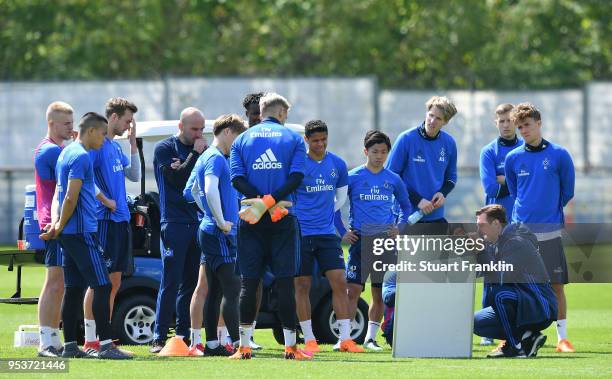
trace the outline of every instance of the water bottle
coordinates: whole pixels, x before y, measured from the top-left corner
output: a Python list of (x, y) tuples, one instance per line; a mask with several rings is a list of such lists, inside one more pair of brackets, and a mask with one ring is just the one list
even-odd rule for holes
[(414, 212), (408, 217), (408, 223), (409, 225), (413, 225), (417, 223), (424, 215), (422, 211), (420, 210), (418, 210)]

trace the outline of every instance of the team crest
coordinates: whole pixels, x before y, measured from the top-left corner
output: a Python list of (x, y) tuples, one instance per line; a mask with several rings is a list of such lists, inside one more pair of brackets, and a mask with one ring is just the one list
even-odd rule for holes
[(330, 174), (331, 176), (331, 177), (335, 178), (337, 176), (337, 172), (336, 169), (332, 169)]
[(542, 162), (543, 168), (544, 170), (548, 170), (548, 169), (550, 166), (550, 162), (547, 156)]
[(443, 146), (440, 151), (440, 155), (439, 160), (441, 162), (445, 162), (445, 158), (446, 154), (445, 149)]
[(391, 183), (387, 181), (385, 181), (383, 187), (386, 189), (391, 189), (392, 187)]

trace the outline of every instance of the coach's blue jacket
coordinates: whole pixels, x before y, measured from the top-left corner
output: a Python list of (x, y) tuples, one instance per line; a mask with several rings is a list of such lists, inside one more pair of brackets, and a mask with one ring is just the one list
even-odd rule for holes
[[(486, 263), (503, 262), (513, 265), (514, 271), (507, 272), (488, 273), (487, 278), (493, 288), (488, 294), (496, 293), (501, 290), (508, 290), (516, 293), (518, 298), (517, 311), (517, 325), (520, 326), (541, 323), (556, 320), (557, 312), (557, 301), (542, 259), (538, 251), (538, 242), (536, 236), (523, 224), (509, 224), (504, 229), (497, 242), (488, 249), (477, 255), (478, 263)], [(487, 299), (488, 304), (494, 303), (493, 299)]]

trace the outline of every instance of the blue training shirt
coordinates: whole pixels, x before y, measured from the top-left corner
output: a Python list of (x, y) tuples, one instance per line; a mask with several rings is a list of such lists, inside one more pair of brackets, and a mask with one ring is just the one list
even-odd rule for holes
[(296, 191), (296, 199), (295, 210), (300, 226), (302, 236), (336, 234), (336, 229), (334, 225), (334, 206), (336, 189), (348, 185), (348, 173), (346, 164), (340, 157), (328, 151), (322, 161), (315, 161), (306, 154), (305, 167), (305, 174), (301, 184)]
[(513, 140), (508, 140), (498, 137), (482, 148), (480, 155), (480, 162), (479, 169), (481, 181), (485, 194), (485, 205), (494, 204), (501, 204), (505, 209), (507, 214), (511, 216), (514, 203), (514, 197), (509, 193), (507, 184), (501, 185), (497, 183), (497, 175), (505, 175), (505, 158), (508, 153), (517, 147), (522, 145), (523, 141), (515, 137)]
[[(275, 118), (266, 118), (259, 124), (252, 127), (237, 137), (231, 147), (230, 164), (231, 180), (241, 175), (263, 195), (270, 194), (284, 185), (291, 173), (304, 173), (306, 152), (304, 142), (301, 136), (282, 125)], [(275, 199), (276, 201), (285, 200), (295, 202), (294, 196), (290, 195), (284, 199)], [(293, 209), (289, 208), (290, 212), (294, 213)]]
[(561, 146), (542, 140), (541, 144), (536, 147), (525, 145), (516, 148), (507, 155), (505, 167), (506, 181), (510, 193), (516, 197), (512, 214), (512, 222), (522, 222), (528, 225), (533, 232), (547, 232), (559, 230), (564, 223), (563, 207), (574, 197), (575, 173), (573, 162), (569, 153)]
[[(456, 185), (457, 179), (457, 151), (456, 144), (452, 136), (441, 130), (436, 137), (432, 138), (426, 135), (424, 123), (419, 126), (403, 132), (397, 139), (391, 150), (386, 167), (401, 177), (410, 195), (410, 200), (413, 209), (417, 210), (420, 199), (424, 198), (431, 201), (435, 193), (440, 192), (447, 180)], [(444, 217), (444, 205), (421, 219), (425, 221), (436, 220)]]
[(97, 201), (97, 216), (98, 220), (110, 220), (116, 222), (127, 222), (131, 219), (127, 203), (124, 168), (130, 166), (130, 159), (123, 152), (119, 144), (111, 139), (105, 138), (103, 145), (99, 151), (93, 150), (89, 152), (93, 167), (95, 183), (103, 194), (109, 198), (115, 200), (117, 208), (113, 213), (99, 201)]
[(169, 167), (173, 162), (173, 158), (178, 158), (183, 163), (192, 151), (193, 147), (183, 144), (176, 136), (172, 136), (157, 143), (154, 152), (154, 162), (155, 176), (159, 192), (160, 200), (160, 208), (161, 218), (160, 222), (187, 223), (198, 223), (198, 219), (196, 207), (188, 203), (183, 196), (183, 185), (179, 188), (168, 181), (164, 176), (162, 170), (163, 167)]
[(74, 142), (62, 150), (61, 154), (58, 158), (56, 168), (56, 175), (58, 182), (57, 187), (60, 211), (68, 189), (68, 181), (71, 179), (81, 179), (82, 185), (78, 198), (76, 207), (72, 215), (62, 231), (62, 234), (77, 234), (97, 232), (97, 224), (95, 190), (93, 169), (90, 157), (88, 152), (80, 142)]
[(395, 198), (399, 203), (402, 209), (399, 223), (405, 223), (409, 215), (410, 205), (406, 188), (400, 177), (392, 171), (385, 169), (376, 174), (372, 173), (366, 166), (362, 165), (348, 172), (349, 183), (348, 196), (350, 203), (350, 210), (349, 221), (352, 229), (360, 232), (364, 235), (372, 235), (388, 231), (389, 226), (394, 225), (395, 216), (392, 212)]
[[(219, 191), (223, 216), (225, 220), (234, 223), (230, 235), (235, 235), (237, 230), (239, 203), (238, 192), (233, 188), (230, 178), (230, 172), (228, 160), (217, 147), (211, 145), (198, 159), (190, 177), (194, 178), (192, 182), (197, 186), (199, 198), (204, 209), (203, 216), (199, 228), (204, 232), (213, 235), (220, 231), (218, 228), (212, 212), (206, 200), (204, 189), (205, 177), (208, 175), (213, 175), (219, 178)], [(184, 192), (191, 192), (191, 188), (193, 184), (189, 185), (189, 180)]]

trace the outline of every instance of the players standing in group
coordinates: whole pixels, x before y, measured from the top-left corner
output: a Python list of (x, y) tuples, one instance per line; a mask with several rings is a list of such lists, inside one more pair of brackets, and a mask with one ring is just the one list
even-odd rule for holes
[(64, 349), (61, 357), (70, 358), (77, 358), (89, 355), (78, 348), (77, 337), (79, 314), (76, 310), (82, 307), (84, 290), (88, 287), (93, 289), (93, 314), (100, 339), (100, 347), (95, 356), (102, 359), (128, 359), (132, 357), (118, 350), (112, 342), (110, 319), (110, 302), (111, 284), (105, 263), (106, 259), (98, 241), (94, 176), (93, 168), (88, 151), (101, 148), (104, 142), (108, 125), (106, 119), (101, 115), (91, 112), (83, 116), (79, 125), (79, 137), (75, 142), (63, 150), (58, 159), (56, 169), (57, 184), (51, 212), (51, 220), (41, 237), (46, 240), (58, 238), (64, 254), (63, 260), (65, 291), (62, 306), (62, 320), (64, 332)]
[(456, 185), (457, 179), (457, 151), (456, 144), (452, 136), (441, 130), (452, 118), (458, 112), (455, 106), (447, 97), (433, 96), (426, 103), (427, 111), (423, 123), (419, 126), (403, 132), (397, 139), (390, 153), (386, 167), (401, 177), (409, 194), (412, 209), (421, 211), (424, 215), (419, 222), (430, 224), (426, 227), (419, 229), (419, 234), (447, 234), (447, 221), (444, 217), (444, 204), (448, 195)]
[[(98, 233), (101, 245), (106, 257), (110, 260), (108, 268), (109, 275), (112, 286), (110, 297), (110, 309), (112, 314), (114, 300), (121, 283), (122, 273), (126, 271), (130, 262), (128, 254), (131, 248), (130, 227), (130, 213), (128, 208), (125, 182), (125, 178), (133, 182), (138, 182), (140, 178), (140, 162), (136, 142), (136, 124), (134, 118), (137, 108), (134, 104), (124, 98), (110, 98), (105, 105), (105, 111), (108, 122), (108, 131), (100, 150), (89, 150), (94, 170), (95, 183), (100, 192), (95, 196), (100, 200), (97, 205)], [(85, 344), (83, 348), (86, 352), (90, 350), (97, 352), (100, 346), (96, 334), (96, 327), (92, 312), (93, 292), (91, 288), (86, 292), (84, 307)], [(128, 139), (131, 149), (131, 154), (129, 158), (124, 154), (120, 145), (113, 139), (122, 135), (128, 130)]]
[(292, 194), (300, 184), (304, 176), (304, 164), (306, 153), (303, 139), (297, 134), (284, 126), (290, 106), (285, 98), (275, 93), (268, 93), (260, 99), (262, 122), (252, 127), (237, 138), (231, 147), (230, 167), (233, 186), (246, 198), (242, 202), (244, 207), (241, 211), (238, 238), (238, 262), (241, 275), (240, 316), (240, 345), (237, 352), (230, 358), (239, 359), (250, 359), (253, 354), (249, 345), (253, 330), (252, 324), (256, 314), (256, 293), (267, 265), (275, 278), (278, 295), (279, 314), (285, 338), (284, 358), (289, 359), (311, 359), (310, 355), (297, 348), (296, 334), (294, 278), (299, 262), (299, 228), (296, 217), (286, 210), (293, 198)]
[[(243, 105), (249, 128), (260, 123), (262, 121), (259, 103), (261, 98), (264, 94), (262, 91), (257, 93), (253, 93), (247, 94), (243, 100)], [(263, 288), (263, 281), (260, 282), (257, 292), (257, 296), (256, 307), (257, 309), (255, 317), (255, 321), (253, 321), (253, 331), (256, 327), (256, 320), (258, 316), (262, 298)], [(254, 336), (251, 336), (250, 347), (254, 350), (259, 350), (263, 347), (254, 342)]]
[(310, 294), (312, 276), (318, 274), (318, 270), (315, 271), (315, 262), (328, 279), (332, 290), (332, 302), (340, 332), (340, 351), (355, 352), (364, 352), (351, 338), (351, 324), (345, 274), (345, 262), (340, 238), (336, 234), (334, 223), (335, 212), (342, 207), (347, 198), (348, 188), (348, 175), (346, 163), (339, 156), (327, 151), (328, 127), (322, 120), (314, 120), (306, 123), (304, 140), (308, 146), (303, 180), (296, 192), (296, 201), (295, 211), (299, 221), (302, 237), (300, 254), (301, 260), (300, 269), (295, 279), (296, 309), (301, 328), (305, 341), (305, 350), (312, 352), (320, 351), (312, 329)]
[[(367, 350), (379, 351), (383, 349), (375, 341), (384, 310), (382, 299), (382, 285), (384, 273), (373, 270), (374, 256), (369, 248), (372, 239), (380, 237), (395, 237), (399, 232), (392, 210), (395, 198), (401, 208), (399, 224), (405, 223), (410, 211), (410, 205), (407, 191), (402, 179), (394, 172), (383, 167), (391, 148), (389, 137), (381, 131), (372, 130), (367, 132), (364, 141), (366, 164), (349, 171), (349, 180), (348, 197), (350, 201), (350, 229), (344, 236), (344, 241), (350, 243), (348, 261), (346, 265), (350, 312), (351, 318), (355, 317), (357, 306), (361, 293), (365, 287), (366, 280), (371, 276), (371, 289), (372, 299), (368, 313), (369, 321), (364, 346)], [(386, 251), (380, 257), (384, 263), (395, 263), (395, 251)]]
[(160, 246), (163, 270), (157, 301), (154, 336), (151, 352), (158, 353), (164, 346), (172, 316), (176, 311), (176, 335), (187, 339), (190, 329), (189, 307), (192, 295), (197, 283), (200, 252), (197, 242), (198, 219), (196, 207), (185, 200), (183, 196), (183, 189), (198, 158), (207, 147), (203, 132), (205, 120), (201, 111), (190, 106), (181, 112), (178, 128), (178, 134), (161, 141), (155, 145), (154, 158), (155, 177), (159, 191), (161, 220)]
[(215, 122), (213, 128), (214, 139), (211, 146), (198, 158), (188, 183), (193, 179), (193, 187), (185, 189), (192, 191), (194, 199), (202, 211), (203, 215), (198, 232), (199, 244), (202, 252), (199, 276), (205, 275), (208, 288), (206, 299), (205, 313), (206, 342), (205, 347), (201, 342), (202, 308), (203, 299), (193, 298), (200, 305), (191, 307), (191, 339), (190, 356), (228, 356), (234, 353), (233, 346), (224, 346), (225, 342), (217, 337), (217, 324), (222, 307), (224, 320), (232, 341), (237, 344), (239, 340), (239, 316), (238, 301), (240, 290), (240, 278), (235, 274), (237, 222), (238, 218), (238, 194), (231, 184), (228, 158), (231, 146), (235, 138), (247, 129), (238, 115), (221, 115)]
[(560, 146), (543, 139), (541, 130), (542, 124), (540, 111), (531, 103), (520, 103), (511, 112), (511, 120), (518, 129), (524, 141), (524, 145), (513, 150), (506, 156), (505, 177), (509, 192), (515, 199), (512, 215), (512, 223), (523, 222), (537, 235), (540, 253), (548, 272), (558, 302), (557, 331), (558, 339), (557, 352), (575, 352), (574, 348), (567, 338), (566, 321), (567, 305), (563, 286), (568, 283), (568, 273), (561, 235), (561, 231), (564, 225), (564, 216), (563, 209), (574, 196), (575, 172), (572, 159), (567, 150)]
[[(57, 101), (49, 105), (46, 112), (47, 128), (47, 134), (36, 148), (35, 155), (36, 210), (40, 229), (44, 230), (51, 221), (51, 208), (56, 186), (57, 177), (55, 171), (57, 160), (63, 148), (63, 142), (73, 138), (73, 109), (69, 104)], [(45, 245), (45, 257), (46, 275), (39, 299), (38, 306), (38, 313), (40, 340), (38, 355), (44, 357), (54, 357), (61, 355), (62, 347), (60, 339), (59, 327), (61, 315), (61, 302), (64, 292), (64, 283), (62, 265), (62, 255), (57, 240), (46, 240)]]
[[(513, 104), (499, 104), (495, 110), (495, 122), (499, 136), (482, 148), (480, 155), (480, 162), (479, 169), (481, 181), (485, 195), (485, 205), (494, 204), (499, 204), (503, 206), (507, 215), (511, 215), (514, 203), (514, 198), (510, 194), (506, 183), (504, 170), (506, 155), (515, 148), (521, 145), (523, 141), (519, 139), (516, 134), (516, 126), (510, 121), (510, 112), (513, 108)], [(485, 303), (487, 291), (491, 288), (485, 275), (483, 287), (483, 294), (482, 299), (484, 308), (490, 305)], [(481, 345), (489, 345), (494, 342), (483, 336)]]

